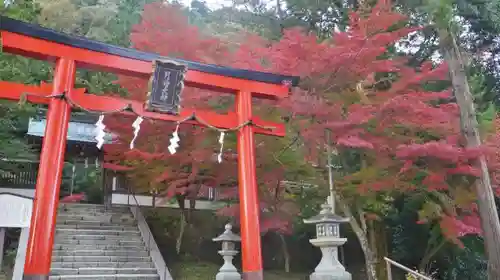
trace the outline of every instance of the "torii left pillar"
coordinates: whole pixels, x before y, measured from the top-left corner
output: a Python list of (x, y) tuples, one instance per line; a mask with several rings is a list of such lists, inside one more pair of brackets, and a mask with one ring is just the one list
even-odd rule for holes
[(70, 106), (64, 98), (58, 98), (57, 96), (73, 90), (76, 70), (76, 66), (74, 61), (63, 58), (59, 58), (56, 62), (52, 93), (53, 96), (49, 104), (47, 115), (47, 122), (42, 147), (31, 222), (31, 228), (29, 238), (23, 279), (28, 280), (47, 280), (50, 273), (51, 259), (58, 205), (59, 201), (59, 196), (66, 144), (66, 140), (71, 111)]

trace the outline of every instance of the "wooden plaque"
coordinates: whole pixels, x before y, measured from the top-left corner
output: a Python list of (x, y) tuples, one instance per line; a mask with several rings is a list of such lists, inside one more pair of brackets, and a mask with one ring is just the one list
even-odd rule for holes
[(187, 70), (187, 66), (171, 61), (163, 61), (157, 60), (153, 62), (153, 72), (149, 84), (148, 99), (146, 103), (146, 110), (178, 115), (180, 110), (181, 95), (184, 87), (184, 77)]

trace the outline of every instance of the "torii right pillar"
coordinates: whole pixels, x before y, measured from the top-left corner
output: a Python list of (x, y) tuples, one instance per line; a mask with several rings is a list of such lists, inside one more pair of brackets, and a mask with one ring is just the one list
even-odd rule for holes
[[(242, 267), (244, 280), (263, 280), (263, 270), (261, 250), (260, 225), (260, 210), (256, 177), (255, 150), (253, 126), (247, 125), (238, 130), (237, 141), (239, 189), (240, 211), (241, 243), (242, 249)], [(236, 111), (239, 123), (244, 123), (252, 119), (252, 96), (251, 92), (239, 91), (236, 96)]]

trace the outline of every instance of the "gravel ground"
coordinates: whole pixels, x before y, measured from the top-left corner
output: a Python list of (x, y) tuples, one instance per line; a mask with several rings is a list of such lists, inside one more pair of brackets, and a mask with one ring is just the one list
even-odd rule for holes
[[(177, 264), (170, 268), (172, 276), (176, 280), (203, 280), (214, 279), (219, 267), (217, 265), (208, 263), (184, 263), (180, 264)], [(277, 271), (266, 271), (264, 275), (265, 280), (307, 280), (307, 274), (287, 273)], [(214, 275), (208, 279), (207, 277), (208, 275)]]

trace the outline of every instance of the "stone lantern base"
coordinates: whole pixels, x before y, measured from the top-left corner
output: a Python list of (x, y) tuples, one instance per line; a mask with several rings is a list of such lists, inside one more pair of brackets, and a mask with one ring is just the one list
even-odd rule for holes
[(219, 272), (216, 276), (216, 280), (241, 280), (241, 275), (237, 272)]
[(337, 260), (337, 251), (338, 247), (344, 244), (348, 240), (344, 238), (330, 237), (324, 237), (320, 239), (319, 238), (310, 240), (311, 244), (315, 246), (320, 248), (322, 252), (322, 258), (315, 270), (310, 276), (310, 280), (351, 280), (352, 278), (351, 274), (345, 270), (341, 263)]
[(222, 257), (223, 255), (224, 263), (220, 269), (216, 276), (216, 280), (241, 280), (241, 276), (234, 265), (232, 263), (233, 258), (238, 252), (234, 250), (222, 250), (218, 252)]
[(312, 280), (350, 280), (352, 279), (351, 274), (343, 270), (333, 272), (329, 273), (321, 272), (323, 273), (316, 273), (316, 272), (311, 274), (309, 279)]

